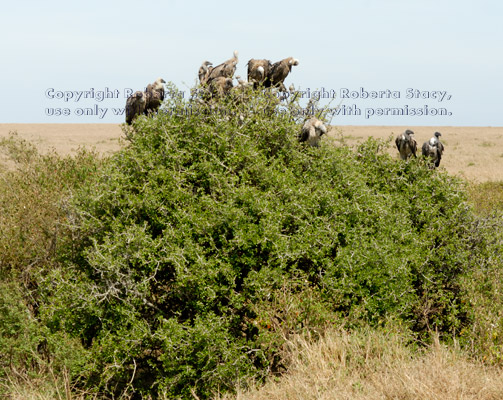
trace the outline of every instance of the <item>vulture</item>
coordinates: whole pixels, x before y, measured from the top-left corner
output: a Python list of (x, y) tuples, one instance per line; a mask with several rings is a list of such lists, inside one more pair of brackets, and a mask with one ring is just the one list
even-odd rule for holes
[(233, 58), (230, 59), (219, 65), (218, 65), (210, 70), (207, 77), (206, 82), (210, 83), (210, 81), (219, 77), (232, 78), (235, 72), (238, 61), (238, 53), (236, 49), (233, 54)]
[(233, 87), (233, 83), (232, 79), (220, 76), (213, 79), (209, 82), (209, 91), (213, 97), (221, 97), (226, 94), (230, 92)]
[(199, 80), (202, 85), (206, 84), (209, 75), (213, 68), (212, 67), (212, 63), (208, 61), (204, 61), (200, 67), (198, 73)]
[(395, 143), (400, 154), (401, 160), (405, 160), (409, 158), (413, 155), (416, 159), (417, 141), (413, 138), (414, 132), (410, 130), (406, 130), (405, 132), (397, 136)]
[(146, 104), (144, 112), (147, 116), (148, 113), (157, 111), (161, 104), (164, 99), (165, 93), (163, 84), (166, 83), (163, 78), (158, 78), (153, 84), (149, 84), (146, 89)]
[(126, 118), (126, 123), (130, 126), (134, 118), (144, 113), (145, 108), (146, 104), (146, 92), (137, 91), (131, 96), (127, 98), (125, 110)]
[(270, 72), (267, 77), (268, 78), (265, 84), (266, 87), (273, 86), (279, 86), (282, 91), (286, 91), (286, 89), (283, 82), (291, 71), (292, 67), (298, 65), (299, 61), (293, 57), (289, 57), (275, 63), (271, 67)]
[(422, 149), (422, 156), (429, 157), (434, 164), (435, 168), (439, 166), (444, 149), (444, 145), (440, 142), (439, 138), (442, 134), (438, 132), (435, 132), (432, 138), (428, 141), (423, 144)]
[(247, 73), (248, 81), (253, 83), (255, 89), (260, 85), (264, 85), (266, 80), (270, 73), (272, 66), (271, 61), (264, 59), (250, 59), (247, 64), (248, 68)]
[(316, 118), (312, 117), (304, 123), (302, 127), (301, 132), (298, 138), (299, 142), (307, 142), (311, 146), (318, 147), (320, 139), (322, 135), (327, 133), (327, 127), (323, 122)]

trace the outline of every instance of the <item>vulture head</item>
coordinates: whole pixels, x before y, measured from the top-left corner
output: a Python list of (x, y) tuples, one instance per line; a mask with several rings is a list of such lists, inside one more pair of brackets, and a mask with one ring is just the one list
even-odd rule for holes
[(202, 69), (206, 70), (210, 69), (208, 68), (213, 65), (212, 62), (206, 60), (206, 61), (203, 62), (201, 66)]
[(288, 60), (288, 64), (290, 68), (290, 71), (292, 66), (296, 66), (299, 65), (299, 60), (292, 57), (289, 57)]
[(290, 72), (293, 66), (299, 65), (299, 60), (292, 57), (289, 57), (277, 62), (272, 65), (270, 73), (268, 74), (268, 78), (271, 86), (279, 86), (282, 91), (287, 91), (284, 85), (284, 81)]
[(145, 92), (137, 91), (131, 96), (127, 99), (126, 104), (125, 110), (126, 118), (126, 122), (129, 126), (135, 118), (143, 113), (145, 109), (147, 100), (147, 96)]
[(238, 62), (238, 52), (236, 49), (233, 53), (233, 60), (235, 63), (236, 65)]
[(200, 67), (198, 73), (199, 80), (201, 84), (205, 84), (209, 74), (210, 73), (212, 68), (211, 68), (213, 64), (209, 61), (204, 61)]
[(439, 138), (441, 135), (441, 133), (439, 132), (435, 132), (433, 136), (429, 141), (430, 145), (435, 146), (438, 142), (439, 144)]
[(164, 89), (164, 85), (162, 85), (166, 83), (166, 81), (164, 79), (160, 78), (158, 78), (153, 84), (152, 86), (153, 90), (159, 90)]

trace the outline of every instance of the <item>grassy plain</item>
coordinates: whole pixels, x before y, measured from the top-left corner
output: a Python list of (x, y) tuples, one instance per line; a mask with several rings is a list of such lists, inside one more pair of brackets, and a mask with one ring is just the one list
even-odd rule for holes
[[(445, 146), (445, 152), (441, 164), (449, 173), (461, 176), (472, 182), (503, 181), (503, 127), (440, 127), (372, 126), (332, 126), (327, 137), (339, 144), (341, 140), (350, 145), (355, 145), (371, 137), (385, 139), (391, 136), (394, 138), (406, 129), (412, 129), (415, 133), (419, 153), (421, 145), (431, 137), (436, 130), (442, 133), (441, 139)], [(0, 137), (6, 137), (12, 131), (16, 131), (20, 137), (34, 143), (42, 152), (54, 149), (58, 154), (65, 155), (73, 153), (81, 146), (95, 149), (101, 153), (109, 153), (121, 148), (120, 139), (123, 135), (120, 126), (116, 124), (0, 124)], [(388, 150), (397, 157), (399, 157), (394, 145)]]

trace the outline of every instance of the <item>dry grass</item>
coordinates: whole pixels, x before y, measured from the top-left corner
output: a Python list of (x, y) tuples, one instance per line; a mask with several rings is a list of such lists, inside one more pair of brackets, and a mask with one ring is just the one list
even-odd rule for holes
[[(460, 176), (470, 181), (476, 182), (497, 181), (503, 181), (503, 127), (437, 127), (421, 126), (417, 127), (401, 126), (341, 126), (332, 128), (328, 136), (339, 141), (343, 139), (345, 143), (352, 145), (360, 143), (370, 137), (386, 139), (391, 135), (393, 139), (400, 133), (407, 129), (412, 129), (415, 133), (415, 137), (418, 145), (419, 155), (422, 144), (430, 138), (436, 130), (442, 133), (441, 139), (445, 146), (445, 152), (441, 164), (449, 173)], [(391, 155), (399, 157), (393, 142), (389, 150)]]
[(222, 399), (252, 400), (337, 399), (365, 400), (376, 399), (433, 400), (503, 399), (503, 371), (470, 361), (453, 348), (448, 349), (436, 341), (424, 351), (414, 351), (407, 345), (404, 337), (398, 334), (382, 333), (371, 331), (360, 334), (351, 334), (329, 330), (321, 340), (313, 342), (305, 338), (296, 338), (290, 345), (291, 367), (283, 377), (268, 382), (264, 386), (246, 391), (239, 391), (235, 397), (227, 396)]
[[(328, 330), (320, 340), (314, 341), (305, 337), (298, 337), (288, 343), (287, 355), (291, 363), (289, 370), (281, 377), (271, 378), (265, 385), (247, 390), (239, 389), (237, 395), (227, 395), (217, 398), (221, 400), (366, 400), (503, 400), (503, 370), (469, 360), (453, 347), (448, 348), (436, 341), (424, 350), (412, 349), (405, 337), (395, 332), (368, 331), (350, 334), (344, 331)], [(100, 398), (87, 393), (77, 393), (70, 388), (68, 378), (51, 376), (40, 380), (24, 378), (11, 379), (3, 389), (5, 400), (79, 400)]]
[(20, 138), (24, 139), (35, 145), (40, 152), (44, 154), (53, 149), (59, 154), (63, 156), (73, 154), (81, 147), (94, 148), (100, 153), (104, 154), (113, 152), (119, 150), (121, 146), (120, 140), (123, 136), (121, 128), (119, 124), (0, 124), (0, 138), (7, 138), (10, 132), (17, 132)]
[(84, 400), (85, 394), (76, 395), (72, 394), (68, 374), (64, 372), (63, 376), (56, 376), (50, 371), (46, 374), (42, 375), (42, 378), (30, 378), (24, 373), (18, 373), (14, 370), (10, 370), (6, 382), (2, 384), (2, 392), (7, 400)]
[(484, 214), (489, 214), (498, 210), (503, 212), (503, 180), (498, 182), (487, 182), (470, 185), (469, 190), (470, 198), (477, 211)]

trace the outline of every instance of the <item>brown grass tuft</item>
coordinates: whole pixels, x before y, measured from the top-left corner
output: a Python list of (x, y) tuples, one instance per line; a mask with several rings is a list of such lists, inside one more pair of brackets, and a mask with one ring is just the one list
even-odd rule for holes
[(474, 183), (469, 186), (469, 192), (470, 198), (477, 212), (483, 214), (489, 214), (498, 210), (503, 212), (503, 181), (494, 182)]
[(348, 399), (355, 400), (386, 399), (434, 400), (503, 399), (503, 371), (470, 361), (455, 349), (443, 347), (437, 340), (424, 351), (415, 350), (406, 344), (406, 338), (397, 333), (383, 333), (374, 331), (350, 334), (343, 331), (328, 330), (321, 340), (313, 342), (307, 338), (298, 337), (290, 343), (292, 362), (290, 369), (283, 377), (268, 381), (264, 386), (244, 391), (240, 390), (234, 398), (238, 400)]

